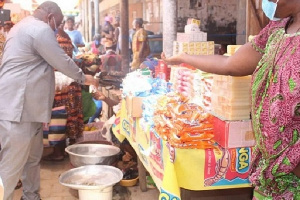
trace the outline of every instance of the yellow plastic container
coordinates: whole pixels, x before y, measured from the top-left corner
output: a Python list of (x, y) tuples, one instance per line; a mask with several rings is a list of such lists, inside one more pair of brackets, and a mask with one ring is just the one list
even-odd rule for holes
[(127, 180), (123, 179), (119, 182), (121, 186), (127, 187), (131, 187), (136, 185), (139, 177), (134, 178), (136, 179), (131, 179)]

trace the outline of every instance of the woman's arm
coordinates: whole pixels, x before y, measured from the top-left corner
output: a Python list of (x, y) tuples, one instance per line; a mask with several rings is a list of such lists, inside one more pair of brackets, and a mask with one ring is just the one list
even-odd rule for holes
[(296, 167), (293, 171), (294, 174), (299, 178), (300, 178), (300, 165), (299, 163), (297, 167), (296, 165)]
[(241, 76), (252, 75), (258, 64), (263, 55), (259, 53), (252, 47), (251, 43), (247, 43), (238, 49), (238, 51), (233, 55), (229, 57), (225, 56), (218, 55), (200, 56), (189, 55), (184, 53), (168, 58), (165, 57), (164, 53), (162, 53), (162, 59), (169, 64), (177, 64), (186, 63), (206, 72), (211, 73), (222, 75)]

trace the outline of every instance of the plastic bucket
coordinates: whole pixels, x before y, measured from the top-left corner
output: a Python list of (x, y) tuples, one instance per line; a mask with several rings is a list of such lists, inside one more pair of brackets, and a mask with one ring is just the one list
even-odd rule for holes
[(113, 191), (112, 188), (114, 187), (110, 186), (112, 187), (107, 187), (101, 190), (79, 190), (79, 200), (112, 200)]

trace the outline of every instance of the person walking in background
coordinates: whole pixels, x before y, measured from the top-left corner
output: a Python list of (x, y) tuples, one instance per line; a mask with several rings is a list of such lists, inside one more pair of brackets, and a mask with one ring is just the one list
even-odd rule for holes
[(67, 30), (64, 31), (68, 34), (72, 41), (74, 45), (76, 45), (77, 49), (79, 47), (83, 47), (85, 46), (85, 42), (84, 42), (82, 34), (77, 30), (75, 30), (75, 23), (74, 18), (70, 17), (68, 18), (67, 18), (66, 22), (67, 26)]
[(223, 75), (240, 76), (252, 75), (252, 109), (251, 113), (253, 128), (255, 134), (256, 142), (255, 150), (252, 157), (252, 166), (249, 179), (255, 188), (254, 193), (254, 200), (298, 200), (300, 196), (300, 115), (299, 107), (300, 103), (300, 55), (300, 1), (296, 0), (281, 0), (277, 1), (263, 0), (262, 5), (263, 10), (266, 15), (271, 21), (252, 41), (242, 46), (234, 55), (229, 57), (220, 55), (206, 56), (195, 56), (182, 53), (169, 58), (162, 54), (163, 60), (170, 64), (186, 63), (206, 72)]
[[(106, 16), (105, 18), (105, 22), (102, 29), (102, 37), (106, 39), (105, 40), (112, 43), (113, 45), (114, 37), (114, 30), (115, 30), (112, 24), (113, 22), (113, 18), (110, 16)], [(116, 46), (115, 44), (112, 48), (113, 48), (114, 51), (116, 47)]]
[(129, 49), (130, 57), (130, 61), (132, 61), (133, 55), (132, 49), (132, 45), (133, 35), (134, 35), (136, 31), (135, 22), (136, 24), (135, 20), (135, 18), (132, 22), (132, 27), (129, 31)]
[(147, 32), (144, 30), (143, 25), (143, 19), (139, 18), (136, 18), (135, 21), (134, 27), (136, 30), (135, 34), (133, 35), (132, 46), (133, 56), (133, 60), (131, 64), (131, 70), (133, 70), (138, 69), (140, 65), (146, 58), (150, 53), (150, 49), (148, 40), (147, 36)]
[(117, 54), (121, 54), (121, 52), (122, 38), (121, 34), (120, 19), (117, 19), (114, 25), (115, 26), (114, 37), (114, 42), (116, 46), (116, 52)]
[(98, 86), (98, 81), (91, 76), (84, 75), (82, 71), (63, 50), (58, 44), (54, 33), (62, 22), (63, 16), (61, 10), (57, 4), (51, 1), (47, 1), (43, 3), (34, 11), (33, 16), (28, 16), (14, 26), (8, 35), (4, 50), (2, 62), (0, 69), (0, 89), (2, 96), (0, 99), (0, 140), (1, 144), (0, 159), (0, 176), (2, 179), (4, 187), (4, 200), (12, 200), (14, 188), (22, 174), (23, 190), (22, 200), (39, 200), (40, 178), (40, 160), (42, 156), (43, 148), (43, 140), (42, 129), (43, 123), (48, 123), (50, 120), (55, 90), (54, 68), (70, 77), (80, 84), (93, 85)]

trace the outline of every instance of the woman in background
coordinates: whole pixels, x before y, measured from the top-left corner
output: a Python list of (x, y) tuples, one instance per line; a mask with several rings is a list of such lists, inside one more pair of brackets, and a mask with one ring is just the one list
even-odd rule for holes
[(101, 55), (105, 54), (105, 47), (102, 43), (101, 45), (101, 39), (102, 39), (100, 34), (95, 34), (95, 35), (92, 42), (86, 44), (85, 48), (85, 52), (90, 52), (96, 55)]
[[(59, 72), (55, 72), (56, 80), (56, 92), (51, 119), (49, 126), (49, 130), (44, 130), (44, 144), (49, 146), (49, 145), (54, 147), (53, 153), (43, 158), (43, 160), (52, 161), (62, 161), (64, 158), (64, 151), (66, 142), (66, 138), (69, 138), (69, 143), (74, 144), (77, 138), (81, 136), (83, 131), (83, 118), (82, 105), (81, 86), (75, 82), (71, 79), (67, 78)], [(68, 35), (63, 29), (65, 23), (63, 23), (58, 27), (58, 32), (56, 36), (59, 44), (68, 56), (72, 57), (73, 49), (72, 41)]]

